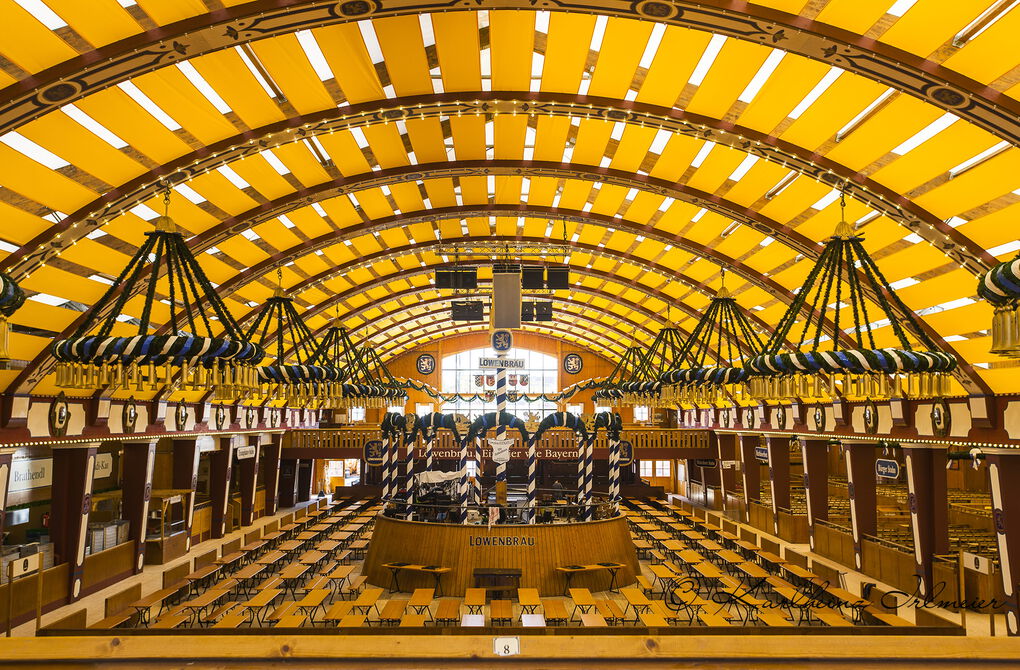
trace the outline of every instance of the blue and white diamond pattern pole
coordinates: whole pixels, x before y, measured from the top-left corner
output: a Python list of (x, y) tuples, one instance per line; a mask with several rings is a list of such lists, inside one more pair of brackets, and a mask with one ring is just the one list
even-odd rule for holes
[(467, 472), (468, 450), (468, 439), (466, 436), (460, 440), (460, 455), (459, 462), (460, 476), (458, 492), (459, 496), (460, 522), (466, 524), (468, 517), (468, 508), (469, 486)]
[(413, 516), (413, 503), (416, 496), (416, 486), (414, 480), (414, 437), (410, 435), (405, 437), (405, 458), (404, 465), (406, 497), (406, 519), (411, 520)]
[(527, 492), (528, 524), (536, 524), (537, 514), (537, 439), (533, 434), (528, 441), (528, 450), (527, 454), (528, 466)]
[[(496, 424), (496, 441), (506, 440), (506, 426), (504, 420), (507, 403), (507, 377), (506, 368), (501, 365), (496, 372), (496, 403), (497, 407)], [(497, 330), (492, 333), (492, 346), (499, 360), (505, 360), (513, 343), (512, 331), (506, 330)], [(507, 462), (497, 463), (496, 474), (497, 502), (504, 505), (506, 501), (507, 467)]]
[(585, 441), (586, 450), (584, 460), (584, 479), (583, 502), (584, 506), (582, 520), (587, 521), (592, 520), (594, 509), (591, 503), (591, 498), (593, 485), (594, 463), (594, 444), (595, 436), (593, 435), (590, 439)]

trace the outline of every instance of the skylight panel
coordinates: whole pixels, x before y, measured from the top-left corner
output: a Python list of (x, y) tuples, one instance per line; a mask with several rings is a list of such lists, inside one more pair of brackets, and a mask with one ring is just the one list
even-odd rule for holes
[(983, 151), (952, 168), (948, 171), (951, 179), (1001, 153), (1011, 146), (1009, 142), (1004, 140)]
[(28, 297), (28, 299), (48, 305), (53, 306), (61, 306), (68, 301), (65, 298), (61, 298), (44, 293), (36, 293), (36, 294)]
[(9, 253), (13, 253), (19, 251), (20, 247), (3, 240), (0, 240), (0, 250)]
[(729, 180), (736, 181), (744, 177), (754, 164), (759, 160), (758, 156), (749, 153), (728, 177)]
[(886, 103), (896, 91), (892, 88), (888, 88), (858, 114), (840, 129), (835, 136), (835, 141), (839, 142), (852, 132), (874, 113), (878, 108)]
[(184, 75), (215, 108), (222, 114), (226, 114), (232, 111), (230, 107), (205, 79), (200, 74), (190, 61), (182, 61), (175, 64), (176, 66)]
[(901, 17), (916, 4), (917, 0), (896, 0), (885, 13), (897, 17)]
[(480, 50), (480, 70), (482, 89), (486, 91), (491, 90), (491, 51), (489, 47), (487, 47)]
[(350, 129), (351, 135), (355, 140), (358, 147), (363, 149), (368, 147), (369, 143), (364, 133), (362, 128), (358, 127), (354, 127)]
[(656, 134), (649, 148), (649, 151), (656, 154), (662, 154), (666, 146), (673, 135), (671, 131), (664, 129), (659, 129)]
[(550, 11), (539, 11), (535, 13), (535, 28), (537, 32), (545, 33), (549, 33)]
[(278, 174), (283, 175), (290, 174), (290, 171), (284, 163), (269, 149), (266, 149), (260, 152), (262, 156)]
[(295, 33), (301, 47), (320, 80), (325, 81), (335, 77), (319, 46), (314, 36), (310, 30), (303, 30)]
[(122, 82), (117, 86), (169, 130), (174, 131), (181, 129), (181, 125), (157, 105), (136, 86), (131, 82)]
[(902, 279), (892, 282), (888, 285), (894, 290), (898, 290), (912, 286), (920, 283), (919, 280), (912, 277), (907, 277)]
[(206, 198), (189, 186), (185, 184), (177, 184), (173, 189), (192, 203), (197, 205), (206, 202)]
[(540, 90), (541, 80), (544, 64), (544, 54), (536, 52), (532, 53), (532, 62), (530, 84), (529, 90), (532, 92), (536, 92)]
[(115, 148), (120, 149), (129, 145), (123, 140), (104, 126), (96, 121), (84, 112), (72, 104), (67, 104), (60, 109), (72, 119), (101, 139)]
[(662, 212), (666, 212), (672, 205), (675, 201), (675, 199), (668, 196), (663, 199), (658, 208), (658, 211)]
[(706, 141), (701, 148), (692, 161), (690, 166), (697, 168), (701, 166), (708, 156), (716, 144), (711, 141)]
[(589, 46), (589, 50), (597, 52), (600, 51), (605, 32), (608, 19), (607, 15), (599, 15), (596, 20), (591, 40)]
[(707, 208), (701, 208), (691, 217), (691, 222), (698, 222), (707, 212)]
[(139, 204), (129, 210), (132, 213), (146, 221), (154, 220), (160, 216), (158, 212), (143, 204)]
[(790, 113), (789, 117), (795, 119), (799, 118), (839, 77), (845, 71), (841, 68), (832, 66), (819, 82), (801, 101)]
[(13, 131), (0, 136), (0, 141), (12, 149), (48, 168), (55, 170), (70, 165), (67, 161), (18, 133)]
[(430, 15), (426, 13), (421, 13), (419, 16), (419, 27), (422, 35), (423, 43), (426, 48), (436, 44), (433, 26)]
[(323, 207), (318, 203), (313, 203), (312, 206), (313, 210), (322, 217), (327, 217), (327, 214)]
[(750, 82), (738, 97), (739, 101), (747, 103), (751, 102), (774, 72), (781, 62), (785, 55), (783, 50), (773, 49)]
[(639, 63), (639, 67), (648, 69), (653, 61), (660, 44), (666, 28), (665, 24), (660, 23), (656, 23), (653, 28)]
[(270, 98), (277, 98), (277, 92), (264, 75), (260, 69), (253, 61), (245, 50), (240, 46), (235, 46), (235, 51), (240, 57), (252, 75)]
[(714, 34), (689, 79), (688, 83), (696, 86), (700, 86), (716, 58), (719, 52), (725, 43), (727, 38), (724, 35)]
[(959, 118), (953, 113), (946, 113), (898, 146), (892, 149), (892, 153), (899, 155), (904, 155), (921, 144), (930, 139), (940, 132), (947, 128)]
[(832, 190), (812, 205), (811, 208), (819, 211), (824, 209), (840, 198), (840, 192), (837, 188)]
[(249, 188), (251, 186), (244, 179), (228, 166), (221, 166), (215, 169), (235, 186), (241, 189)]
[(292, 229), (296, 227), (296, 225), (286, 215), (282, 214), (277, 217), (277, 218), (285, 228)]
[(626, 123), (617, 121), (614, 125), (610, 136), (611, 140), (620, 141), (626, 127)]
[(375, 31), (374, 26), (370, 20), (364, 20), (356, 22), (360, 30), (365, 46), (374, 65), (384, 61), (384, 57)]
[(68, 25), (64, 20), (45, 4), (40, 0), (15, 0), (15, 2), (43, 24), (47, 29), (54, 30), (65, 27)]
[(917, 244), (923, 241), (922, 237), (916, 233), (911, 233), (903, 238), (904, 240), (909, 242), (913, 244)]
[(1020, 241), (1015, 240), (989, 249), (988, 248), (988, 253), (993, 256), (999, 256), (1012, 253), (1020, 250)]
[(251, 229), (246, 230), (241, 232), (241, 236), (250, 241), (254, 241), (260, 239), (259, 235)]

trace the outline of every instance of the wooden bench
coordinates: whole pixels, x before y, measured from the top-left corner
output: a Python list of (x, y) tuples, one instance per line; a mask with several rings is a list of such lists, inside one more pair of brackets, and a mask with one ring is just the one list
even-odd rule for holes
[(913, 627), (913, 624), (907, 620), (894, 614), (882, 611), (873, 606), (864, 607), (864, 613), (882, 624), (892, 626)]
[(78, 630), (87, 628), (87, 608), (82, 608), (66, 615), (48, 624), (42, 626), (42, 630)]
[(460, 613), (461, 605), (459, 600), (455, 599), (441, 599), (434, 615), (434, 620), (437, 625), (456, 625), (460, 620)]
[(511, 601), (507, 600), (494, 600), (490, 602), (490, 620), (493, 626), (505, 625), (508, 626), (512, 624), (513, 620), (512, 605)]
[(651, 596), (654, 591), (653, 585), (647, 577), (643, 575), (637, 575), (636, 580), (639, 588), (644, 592), (646, 596)]
[(327, 611), (322, 620), (327, 623), (332, 622), (338, 622), (345, 618), (351, 611), (353, 604), (349, 601), (345, 601), (341, 600), (334, 603)]
[(731, 625), (727, 617), (720, 612), (712, 613), (703, 609), (697, 612), (698, 619), (707, 626), (718, 626), (723, 627)]
[(601, 599), (596, 601), (596, 611), (611, 625), (616, 625), (622, 622), (625, 616), (623, 611), (615, 600), (609, 599)]
[(168, 614), (162, 617), (150, 626), (150, 628), (157, 629), (170, 629), (175, 628), (190, 620), (190, 615), (182, 612), (183, 613), (172, 614)]
[(422, 614), (405, 613), (401, 619), (398, 627), (424, 627), (426, 622), (426, 615)]
[(566, 609), (564, 602), (560, 600), (544, 599), (542, 603), (545, 619), (550, 625), (565, 625), (570, 617)]
[(306, 616), (302, 614), (291, 614), (280, 618), (274, 626), (274, 628), (299, 628), (306, 622)]
[(830, 627), (852, 627), (853, 623), (848, 620), (840, 613), (832, 609), (822, 607), (820, 608), (810, 608), (810, 615)]
[(141, 618), (141, 614), (132, 604), (140, 599), (142, 587), (140, 582), (106, 598), (104, 605), (104, 618), (89, 627), (95, 629), (111, 629)]
[(353, 598), (361, 594), (365, 586), (367, 579), (366, 575), (361, 575), (352, 580), (351, 581), (343, 593), (348, 594)]
[(755, 618), (760, 622), (771, 627), (792, 627), (795, 625), (789, 620), (778, 610), (765, 607), (757, 609), (754, 614)]

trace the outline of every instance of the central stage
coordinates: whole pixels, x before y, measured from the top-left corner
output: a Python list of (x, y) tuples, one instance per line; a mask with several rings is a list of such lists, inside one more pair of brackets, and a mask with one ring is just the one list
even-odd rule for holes
[[(452, 570), (441, 578), (443, 595), (463, 596), (466, 589), (473, 586), (473, 570), (478, 569), (521, 569), (520, 586), (537, 588), (541, 596), (561, 595), (565, 578), (556, 568), (571, 565), (590, 565), (604, 562), (622, 564), (617, 574), (617, 587), (635, 583), (640, 566), (626, 520), (623, 516), (597, 521), (563, 524), (499, 525), (492, 526), (433, 523), (407, 521), (380, 516), (376, 522), (363, 569), (369, 583), (384, 588), (391, 587), (391, 571), (383, 565), (394, 562), (447, 567)], [(606, 570), (575, 574), (570, 585), (600, 592), (609, 588), (610, 578)], [(432, 575), (405, 571), (399, 577), (401, 590), (434, 587)]]

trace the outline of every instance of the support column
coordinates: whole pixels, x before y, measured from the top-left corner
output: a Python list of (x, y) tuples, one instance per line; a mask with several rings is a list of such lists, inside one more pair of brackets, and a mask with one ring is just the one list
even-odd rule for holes
[(804, 471), (804, 483), (806, 502), (810, 549), (815, 550), (815, 521), (828, 519), (828, 441), (801, 439), (801, 446)]
[(786, 437), (768, 437), (769, 471), (775, 536), (779, 534), (779, 519), (778, 514), (780, 509), (790, 510), (790, 460), (789, 455), (790, 439)]
[(193, 440), (175, 440), (173, 444), (173, 488), (190, 490), (185, 512), (186, 550), (190, 550), (192, 542), (192, 527), (196, 495), (200, 451), (197, 442)]
[(0, 454), (0, 538), (4, 537), (3, 536), (6, 513), (6, 505), (11, 467), (12, 466), (13, 454)]
[(262, 465), (265, 488), (265, 506), (264, 515), (269, 516), (274, 515), (279, 507), (280, 473), (280, 466), (282, 446), (280, 435), (272, 435), (270, 443), (264, 446), (265, 452)]
[(736, 461), (737, 435), (726, 433), (724, 434), (715, 434), (716, 441), (718, 473), (720, 484), (721, 507), (724, 512), (728, 511), (727, 496), (736, 490), (736, 469), (723, 467), (725, 461)]
[(283, 508), (295, 507), (297, 500), (297, 478), (298, 461), (293, 459), (283, 459), (280, 464), (279, 477), (280, 481), (279, 502), (279, 506)]
[[(506, 439), (506, 426), (503, 422), (507, 404), (507, 373), (505, 368), (501, 367), (496, 370), (496, 402), (497, 406), (496, 417), (496, 439), (501, 441)], [(497, 505), (506, 505), (507, 499), (507, 462), (496, 463), (496, 475), (495, 492)], [(501, 360), (506, 358), (506, 351), (497, 351), (497, 357)]]
[(53, 449), (52, 519), (60, 522), (53, 524), (55, 552), (59, 562), (67, 562), (69, 566), (69, 602), (77, 601), (81, 596), (84, 558), (97, 447)]
[(877, 536), (876, 482), (875, 467), (875, 445), (850, 442), (844, 445), (850, 503), (851, 519), (855, 556), (855, 567), (860, 570), (863, 566), (862, 545), (861, 539), (863, 535)]
[(142, 571), (144, 563), (146, 524), (151, 496), (156, 447), (158, 443), (154, 442), (127, 442), (123, 444), (122, 478), (123, 482), (123, 506), (124, 514), (129, 523), (129, 537), (135, 544), (135, 559), (132, 570), (136, 574)]
[(1004, 452), (987, 453), (986, 460), (989, 475), (993, 512), (993, 521), (999, 552), (1000, 568), (1006, 600), (1005, 610), (1007, 627), (1007, 633), (1011, 636), (1020, 636), (1020, 619), (1018, 613), (1018, 583), (1020, 583), (1020, 487), (1016, 484), (1020, 479), (1020, 454)]
[[(237, 462), (239, 485), (241, 496), (241, 524), (243, 528), (249, 526), (255, 521), (255, 496), (257, 485), (257, 475), (260, 465), (261, 453), (259, 436), (253, 436), (249, 438), (248, 450), (238, 450), (237, 454), (238, 458)], [(268, 503), (268, 486), (267, 488), (267, 505)]]
[(211, 538), (222, 538), (226, 533), (226, 522), (230, 496), (230, 482), (232, 471), (234, 444), (234, 438), (220, 438), (220, 449), (210, 454)]
[(918, 577), (920, 594), (926, 597), (933, 593), (934, 582), (933, 573), (933, 556), (937, 554), (944, 555), (949, 552), (947, 482), (946, 477), (946, 448), (927, 448), (920, 445), (903, 445), (907, 473), (908, 493), (908, 508), (910, 512), (915, 551), (915, 573)]
[(751, 435), (740, 435), (740, 444), (742, 479), (744, 493), (745, 511), (744, 522), (749, 521), (749, 504), (753, 501), (760, 501), (760, 467), (754, 451), (759, 444), (759, 436)]

